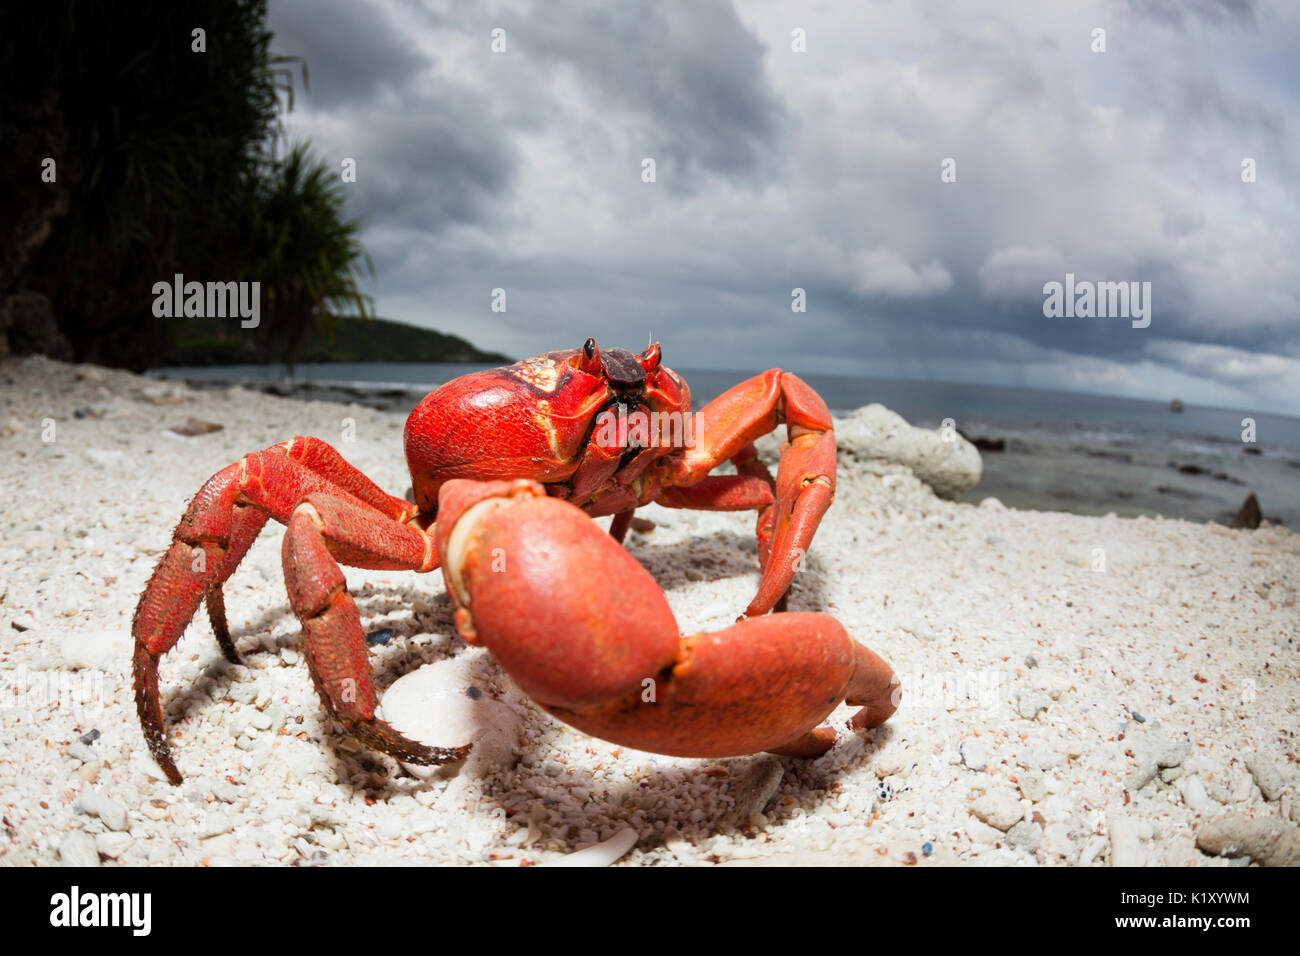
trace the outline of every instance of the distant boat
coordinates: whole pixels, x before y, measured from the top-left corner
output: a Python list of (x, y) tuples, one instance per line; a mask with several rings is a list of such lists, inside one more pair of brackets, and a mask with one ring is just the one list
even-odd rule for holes
[(1183, 401), (1176, 398), (1170, 401), (1170, 412), (1180, 413), (1184, 412), (1185, 408)]

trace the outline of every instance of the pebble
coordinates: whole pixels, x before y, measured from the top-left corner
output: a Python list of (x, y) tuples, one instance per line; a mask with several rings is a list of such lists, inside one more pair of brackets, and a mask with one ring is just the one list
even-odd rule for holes
[(983, 771), (987, 764), (987, 759), (983, 745), (977, 740), (970, 737), (961, 741), (959, 748), (963, 763), (970, 769), (977, 772)]
[(1254, 786), (1253, 779), (1249, 773), (1238, 771), (1233, 777), (1229, 793), (1229, 802), (1239, 803), (1247, 801), (1251, 796), (1251, 792)]
[[(1188, 740), (1179, 738), (1154, 738), (1146, 737), (1134, 745), (1133, 749), (1137, 767), (1126, 779), (1126, 788), (1134, 792), (1139, 791), (1153, 780), (1162, 768), (1173, 768), (1178, 766), (1190, 755), (1191, 745)], [(1156, 733), (1154, 724), (1150, 733)]]
[(1136, 792), (1151, 783), (1158, 773), (1158, 766), (1153, 760), (1141, 764), (1125, 779), (1125, 789)]
[(1160, 768), (1170, 768), (1178, 766), (1188, 757), (1191, 751), (1191, 743), (1185, 739), (1174, 739), (1166, 742), (1154, 755), (1155, 761)]
[(1232, 798), (1228, 789), (1217, 780), (1202, 780), (1202, 785), (1208, 797), (1221, 804), (1226, 804), (1231, 802)]
[(1255, 753), (1245, 758), (1245, 763), (1261, 792), (1268, 801), (1276, 801), (1284, 789), (1282, 776), (1274, 764), (1261, 754)]
[(88, 732), (79, 738), (79, 742), (86, 745), (90, 745), (101, 736), (99, 729), (93, 729)]
[(85, 763), (91, 763), (97, 761), (97, 754), (91, 747), (78, 740), (68, 746), (68, 755)]
[(1243, 814), (1232, 814), (1219, 817), (1200, 826), (1196, 832), (1196, 845), (1204, 853), (1215, 856), (1246, 857), (1262, 866), (1300, 866), (1300, 829), (1277, 819), (1256, 819)]
[(232, 832), (234, 828), (234, 823), (225, 813), (209, 811), (202, 814), (200, 822), (195, 831), (199, 839), (206, 839)]
[(97, 867), (101, 864), (93, 838), (83, 831), (78, 830), (63, 835), (60, 841), (59, 850), (60, 859), (63, 865), (73, 867)]
[(1051, 702), (1050, 697), (1042, 691), (1034, 690), (1022, 691), (1018, 694), (1017, 710), (1021, 717), (1027, 720), (1035, 720), (1039, 714), (1048, 709)]
[(971, 840), (976, 843), (990, 845), (997, 843), (1003, 839), (1003, 832), (989, 825), (973, 815), (966, 819), (966, 831)]
[(98, 853), (111, 859), (117, 859), (133, 844), (133, 837), (127, 832), (106, 832), (97, 834), (94, 838), (95, 847)]
[(1010, 845), (1031, 854), (1037, 851), (1043, 839), (1043, 830), (1041, 825), (1022, 820), (1011, 827), (1007, 832), (1007, 840)]
[(987, 793), (972, 804), (971, 811), (984, 822), (1005, 832), (1024, 817), (1024, 812), (1018, 800), (1009, 791), (995, 790)]
[(78, 800), (78, 804), (83, 812), (88, 815), (98, 817), (111, 831), (124, 831), (128, 829), (128, 821), (125, 807), (118, 801), (90, 789), (82, 792)]
[(1048, 791), (1046, 776), (1041, 771), (1033, 770), (1028, 770), (1021, 774), (1017, 775), (1018, 784), (1024, 797), (1032, 802), (1039, 802), (1046, 798)]
[(1044, 830), (1044, 850), (1054, 856), (1067, 861), (1071, 858), (1075, 848), (1070, 836), (1069, 826), (1061, 821), (1047, 826)]
[(212, 781), (208, 789), (214, 797), (223, 802), (232, 803), (240, 797), (240, 788), (236, 785), (231, 783), (223, 778), (217, 778)]
[(1018, 766), (1026, 769), (1043, 770), (1053, 769), (1062, 766), (1065, 762), (1065, 757), (1060, 753), (1051, 751), (1028, 748), (1021, 753), (1017, 759)]
[(1136, 821), (1124, 814), (1112, 811), (1107, 814), (1107, 822), (1111, 848), (1110, 861), (1112, 867), (1131, 867), (1145, 865), (1145, 860), (1139, 839), (1139, 829)]
[(1198, 777), (1194, 775), (1186, 775), (1179, 781), (1178, 788), (1186, 805), (1193, 811), (1199, 813), (1205, 811), (1209, 805), (1209, 798), (1203, 785)]
[(910, 769), (917, 760), (917, 756), (911, 748), (903, 748), (895, 747), (887, 750), (876, 758), (872, 765), (875, 775), (880, 778), (896, 775)]
[(1090, 865), (1107, 845), (1107, 839), (1099, 835), (1094, 835), (1083, 848), (1078, 861), (1080, 866), (1085, 866)]
[(386, 644), (392, 639), (393, 635), (392, 629), (384, 628), (369, 632), (366, 636), (366, 641), (369, 646), (382, 645)]

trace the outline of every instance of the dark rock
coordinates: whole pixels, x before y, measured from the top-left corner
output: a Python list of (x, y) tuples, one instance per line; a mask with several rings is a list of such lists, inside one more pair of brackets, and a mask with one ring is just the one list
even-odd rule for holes
[(38, 354), (65, 361), (73, 361), (72, 346), (59, 330), (49, 298), (40, 292), (20, 291), (9, 296), (0, 308), (0, 328), (5, 331), (9, 350), (15, 355)]
[(223, 426), (219, 424), (203, 421), (190, 415), (183, 425), (172, 427), (171, 431), (177, 434), (185, 436), (198, 436), (221, 430)]
[(1231, 527), (1235, 529), (1258, 529), (1262, 516), (1259, 504), (1255, 494), (1250, 493), (1233, 519)]
[(1262, 455), (1262, 451), (1258, 447), (1251, 445), (1247, 445), (1243, 447), (1243, 453), (1257, 456)]
[(1006, 440), (1002, 438), (993, 438), (982, 436), (970, 436), (958, 428), (958, 434), (973, 445), (980, 451), (997, 452), (1004, 452), (1006, 448)]
[(1125, 452), (1114, 451), (1103, 449), (1098, 449), (1082, 448), (1083, 453), (1089, 457), (1109, 459), (1125, 462), (1132, 462), (1132, 454)]
[(1162, 485), (1157, 487), (1156, 492), (1186, 499), (1193, 499), (1206, 497), (1198, 493), (1171, 486), (1166, 486)]

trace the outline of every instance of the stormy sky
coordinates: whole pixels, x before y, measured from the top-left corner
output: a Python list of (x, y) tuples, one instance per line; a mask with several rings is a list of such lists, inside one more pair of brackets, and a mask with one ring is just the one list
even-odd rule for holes
[[(358, 181), (345, 186), (378, 275), (371, 287), (379, 315), (453, 332), (516, 357), (580, 344), (586, 336), (639, 350), (653, 333), (673, 367), (789, 370), (1082, 390), (1300, 414), (1300, 3), (1259, 0), (968, 0), (901, 2), (478, 0), (270, 0), (273, 50), (307, 60), (310, 90), (300, 90), (285, 126), (333, 163), (355, 158)], [(1043, 284), (1076, 280), (1151, 283), (1150, 326), (1136, 329), (1128, 318), (1047, 318)], [(805, 289), (806, 312), (792, 312), (792, 289)], [(505, 289), (506, 312), (492, 312), (493, 289)], [(654, 159), (655, 182), (643, 182), (645, 159)], [(1248, 158), (1256, 181), (1242, 182)]]

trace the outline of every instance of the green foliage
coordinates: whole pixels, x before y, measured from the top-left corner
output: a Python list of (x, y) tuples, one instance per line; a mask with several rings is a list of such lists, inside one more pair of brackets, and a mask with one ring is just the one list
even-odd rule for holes
[[(44, 0), (23, 7), (4, 31), (6, 73), (19, 79), (10, 103), (23, 98), (52, 101), (67, 140), (57, 159), (61, 183), (72, 191), (67, 211), (36, 254), (19, 284), (51, 295), (60, 325), (79, 358), (142, 368), (158, 353), (166, 330), (151, 314), (151, 285), (178, 272), (207, 277), (230, 277), (248, 254), (238, 228), (246, 213), (247, 188), (276, 129), (279, 105), (271, 66), (265, 0), (189, 0), (185, 3), (101, 3), (90, 0)], [(194, 27), (206, 30), (206, 53), (192, 51)]]
[[(359, 362), (378, 361), (401, 362), (508, 362), (513, 361), (500, 353), (481, 351), (464, 339), (457, 336), (377, 318), (340, 317), (331, 326), (317, 326), (305, 336), (299, 360), (305, 362)], [(259, 348), (250, 332), (240, 329), (238, 322), (216, 319), (180, 318), (172, 320), (176, 344), (162, 364), (169, 365), (205, 365), (256, 364), (272, 361), (264, 349)]]
[(264, 298), (260, 338), (269, 351), (291, 367), (298, 358), (308, 334), (340, 311), (354, 311), (364, 317), (370, 315), (368, 298), (361, 293), (359, 283), (364, 274), (373, 275), (373, 266), (357, 238), (359, 224), (345, 216), (343, 191), (338, 173), (312, 158), (306, 144), (295, 144), (283, 159), (271, 161), (251, 185), (250, 219), (247, 233), (253, 246), (250, 263), (244, 279), (261, 281)]
[[(373, 314), (360, 284), (374, 269), (359, 240), (359, 223), (347, 217), (339, 171), (313, 158), (306, 144), (292, 144), (281, 157), (280, 103), (292, 108), (294, 63), (306, 88), (308, 66), (299, 59), (271, 54), (272, 36), (266, 25), (266, 0), (201, 0), (109, 3), (98, 0), (44, 0), (19, 5), (0, 31), (0, 145), (13, 144), (14, 173), (0, 173), (0, 211), (22, 221), (0, 247), (0, 260), (14, 264), (0, 282), (49, 294), (62, 331), (79, 359), (144, 369), (172, 353), (178, 320), (153, 316), (153, 285), (182, 273), (188, 281), (260, 281), (261, 324), (234, 346), (244, 360), (293, 362), (322, 356), (322, 335), (340, 314)], [(427, 353), (482, 355), (460, 339), (435, 345), (426, 339)], [(52, 153), (59, 167), (57, 188), (39, 184), (39, 161)], [(189, 358), (210, 333), (189, 332), (181, 349)], [(203, 52), (194, 50), (194, 29), (205, 30)], [(210, 341), (215, 355), (230, 352), (219, 337)]]

